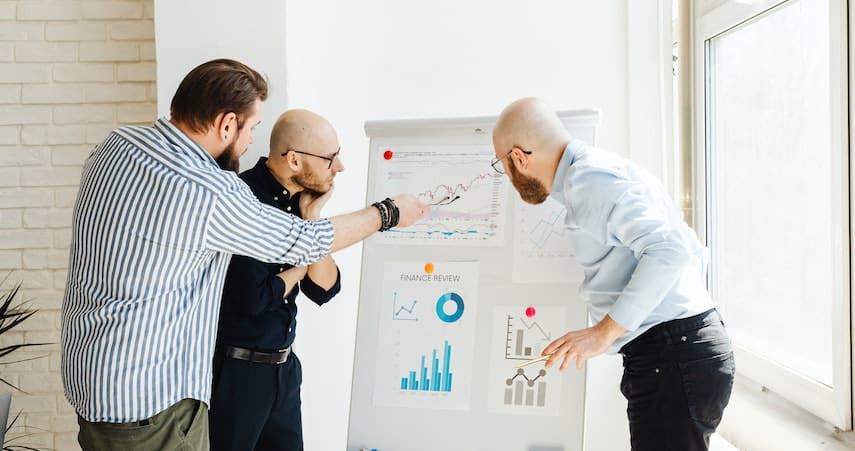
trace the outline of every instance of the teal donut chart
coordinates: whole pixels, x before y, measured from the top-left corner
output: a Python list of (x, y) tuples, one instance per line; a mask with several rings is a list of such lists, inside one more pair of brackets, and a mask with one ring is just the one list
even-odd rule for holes
[[(447, 323), (454, 323), (462, 317), (464, 310), (464, 304), (463, 299), (458, 293), (450, 292), (442, 295), (438, 298), (436, 306), (436, 313), (440, 320)], [(447, 302), (454, 302), (456, 305), (456, 311), (450, 315), (445, 313), (444, 307)]]

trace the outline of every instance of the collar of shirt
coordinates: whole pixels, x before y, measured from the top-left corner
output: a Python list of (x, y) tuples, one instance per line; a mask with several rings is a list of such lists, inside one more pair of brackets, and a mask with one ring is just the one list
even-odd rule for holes
[(266, 164), (268, 157), (260, 157), (255, 166), (241, 174), (241, 178), (256, 190), (268, 195), (274, 204), (281, 209), (289, 213), (300, 215), (298, 201), (299, 197), (299, 193), (292, 196), (289, 192), (273, 175), (271, 171)]
[(551, 189), (551, 196), (561, 204), (565, 206), (565, 184), (567, 173), (581, 151), (585, 145), (584, 141), (577, 139), (573, 139), (568, 144), (564, 151), (556, 172)]
[(194, 155), (218, 168), (219, 166), (211, 154), (191, 139), (166, 118), (164, 117), (159, 119), (155, 122), (154, 126), (165, 138), (165, 139), (178, 148), (189, 154)]

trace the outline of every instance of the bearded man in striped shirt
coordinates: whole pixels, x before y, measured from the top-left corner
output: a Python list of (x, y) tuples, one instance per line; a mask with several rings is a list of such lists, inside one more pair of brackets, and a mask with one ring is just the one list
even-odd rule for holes
[(140, 450), (209, 449), (207, 407), (210, 399), (213, 352), (224, 277), (232, 253), (266, 262), (304, 266), (325, 258), (330, 252), (349, 246), (379, 230), (409, 226), (423, 216), (427, 207), (412, 196), (400, 195), (346, 215), (310, 222), (261, 203), (236, 175), (238, 159), (252, 141), (252, 130), (259, 122), (261, 102), (267, 98), (267, 83), (259, 73), (235, 60), (208, 61), (192, 70), (181, 83), (171, 103), (171, 119), (160, 119), (151, 127), (123, 127), (113, 131), (89, 156), (83, 168), (80, 190), (74, 209), (69, 269), (62, 310), (62, 374), (66, 397), (79, 416), (79, 443), (84, 450), (129, 449)]

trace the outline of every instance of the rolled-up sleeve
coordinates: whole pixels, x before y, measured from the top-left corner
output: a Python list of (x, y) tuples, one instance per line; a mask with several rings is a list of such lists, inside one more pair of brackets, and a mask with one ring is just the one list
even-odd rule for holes
[(625, 247), (631, 250), (638, 262), (628, 283), (616, 300), (609, 313), (610, 317), (629, 331), (637, 329), (675, 285), (690, 262), (691, 253), (680, 232), (679, 227), (640, 184), (624, 180), (609, 174), (596, 174), (588, 178), (584, 195), (573, 193), (576, 208), (584, 213), (585, 222), (583, 226), (607, 245)]
[(319, 261), (328, 255), (334, 236), (332, 224), (328, 219), (313, 221), (304, 220), (266, 205), (257, 200), (248, 187), (241, 182), (236, 182), (233, 188), (217, 196), (207, 217), (205, 242), (208, 250), (247, 256), (268, 263), (285, 263), (297, 266), (303, 266)]
[(328, 290), (321, 287), (314, 282), (308, 274), (304, 278), (300, 283), (300, 289), (308, 298), (318, 305), (322, 305), (331, 300), (334, 296), (340, 292), (341, 286), (341, 275), (338, 267), (336, 267), (337, 273), (335, 282)]

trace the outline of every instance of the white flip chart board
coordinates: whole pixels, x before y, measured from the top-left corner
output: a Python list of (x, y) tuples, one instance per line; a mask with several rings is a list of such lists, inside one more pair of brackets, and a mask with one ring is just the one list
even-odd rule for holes
[[(551, 201), (536, 207), (523, 203), (505, 176), (495, 173), (489, 162), (495, 157), (490, 137), (496, 117), (381, 121), (367, 121), (365, 128), (370, 140), (368, 197), (371, 201), (402, 192), (412, 193), (433, 206), (426, 218), (414, 227), (377, 234), (364, 243), (348, 443), (347, 450), (407, 451), (412, 450), (474, 451), (479, 450), (572, 451), (583, 450), (585, 374), (573, 368), (563, 373), (536, 364), (517, 371), (516, 364), (538, 355), (546, 344), (569, 330), (587, 327), (586, 306), (577, 293), (583, 276), (563, 226), (563, 208)], [(560, 118), (573, 136), (593, 145), (600, 116), (593, 110), (559, 111)]]

